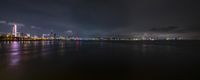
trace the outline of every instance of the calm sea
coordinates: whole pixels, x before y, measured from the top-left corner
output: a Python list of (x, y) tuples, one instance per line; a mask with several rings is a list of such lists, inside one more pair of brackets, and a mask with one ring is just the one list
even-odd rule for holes
[(200, 41), (18, 41), (14, 41), (10, 42), (6, 41), (0, 41), (0, 80), (184, 80), (192, 80), (198, 78), (200, 75)]

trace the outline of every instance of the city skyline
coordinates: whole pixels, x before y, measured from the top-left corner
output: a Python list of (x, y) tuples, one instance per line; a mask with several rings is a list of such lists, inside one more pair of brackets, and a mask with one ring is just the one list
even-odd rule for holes
[[(36, 34), (36, 33), (33, 34), (19, 31), (18, 28), (18, 26), (24, 26), (24, 24), (14, 23), (7, 23), (12, 26), (11, 31), (11, 32), (4, 33), (0, 33), (0, 40), (199, 40), (200, 38), (200, 36), (193, 33), (170, 33), (172, 32), (167, 33), (163, 33), (147, 32), (139, 33), (121, 34), (116, 33), (112, 34), (104, 34), (100, 33), (92, 34), (85, 36), (82, 35), (77, 32), (74, 32), (71, 30), (66, 31), (61, 33), (62, 32), (57, 33), (52, 31), (49, 33)], [(172, 26), (168, 28), (175, 28)], [(156, 29), (151, 29), (154, 30), (158, 30)]]

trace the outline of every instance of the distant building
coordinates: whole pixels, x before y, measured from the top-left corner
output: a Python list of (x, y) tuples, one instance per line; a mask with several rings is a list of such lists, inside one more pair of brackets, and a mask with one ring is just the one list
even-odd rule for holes
[(53, 39), (56, 39), (56, 33), (53, 34)]
[(13, 37), (17, 37), (17, 25), (15, 23), (12, 29), (12, 34), (15, 36)]
[(42, 34), (42, 38), (49, 38), (49, 34)]

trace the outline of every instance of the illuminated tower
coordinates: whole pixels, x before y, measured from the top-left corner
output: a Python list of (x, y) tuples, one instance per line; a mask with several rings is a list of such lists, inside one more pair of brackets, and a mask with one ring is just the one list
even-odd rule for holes
[(17, 25), (15, 23), (12, 29), (12, 33), (16, 38), (17, 36)]

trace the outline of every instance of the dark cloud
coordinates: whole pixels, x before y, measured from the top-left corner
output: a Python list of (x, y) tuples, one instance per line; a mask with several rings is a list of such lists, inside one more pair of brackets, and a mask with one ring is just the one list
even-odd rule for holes
[(200, 34), (200, 27), (198, 26), (187, 26), (189, 27), (184, 27), (177, 32), (188, 33), (186, 32), (192, 33), (196, 33)]
[(169, 26), (167, 27), (159, 27), (150, 29), (150, 31), (159, 32), (171, 32), (176, 30), (180, 27), (176, 26)]
[(1, 22), (0, 20), (0, 24), (6, 24), (7, 22), (3, 20)]
[(200, 27), (198, 26), (170, 26), (166, 27), (158, 27), (152, 28), (148, 31), (154, 32), (158, 32), (162, 33), (163, 32), (176, 33), (192, 33), (197, 34), (198, 33), (199, 35), (200, 31)]

